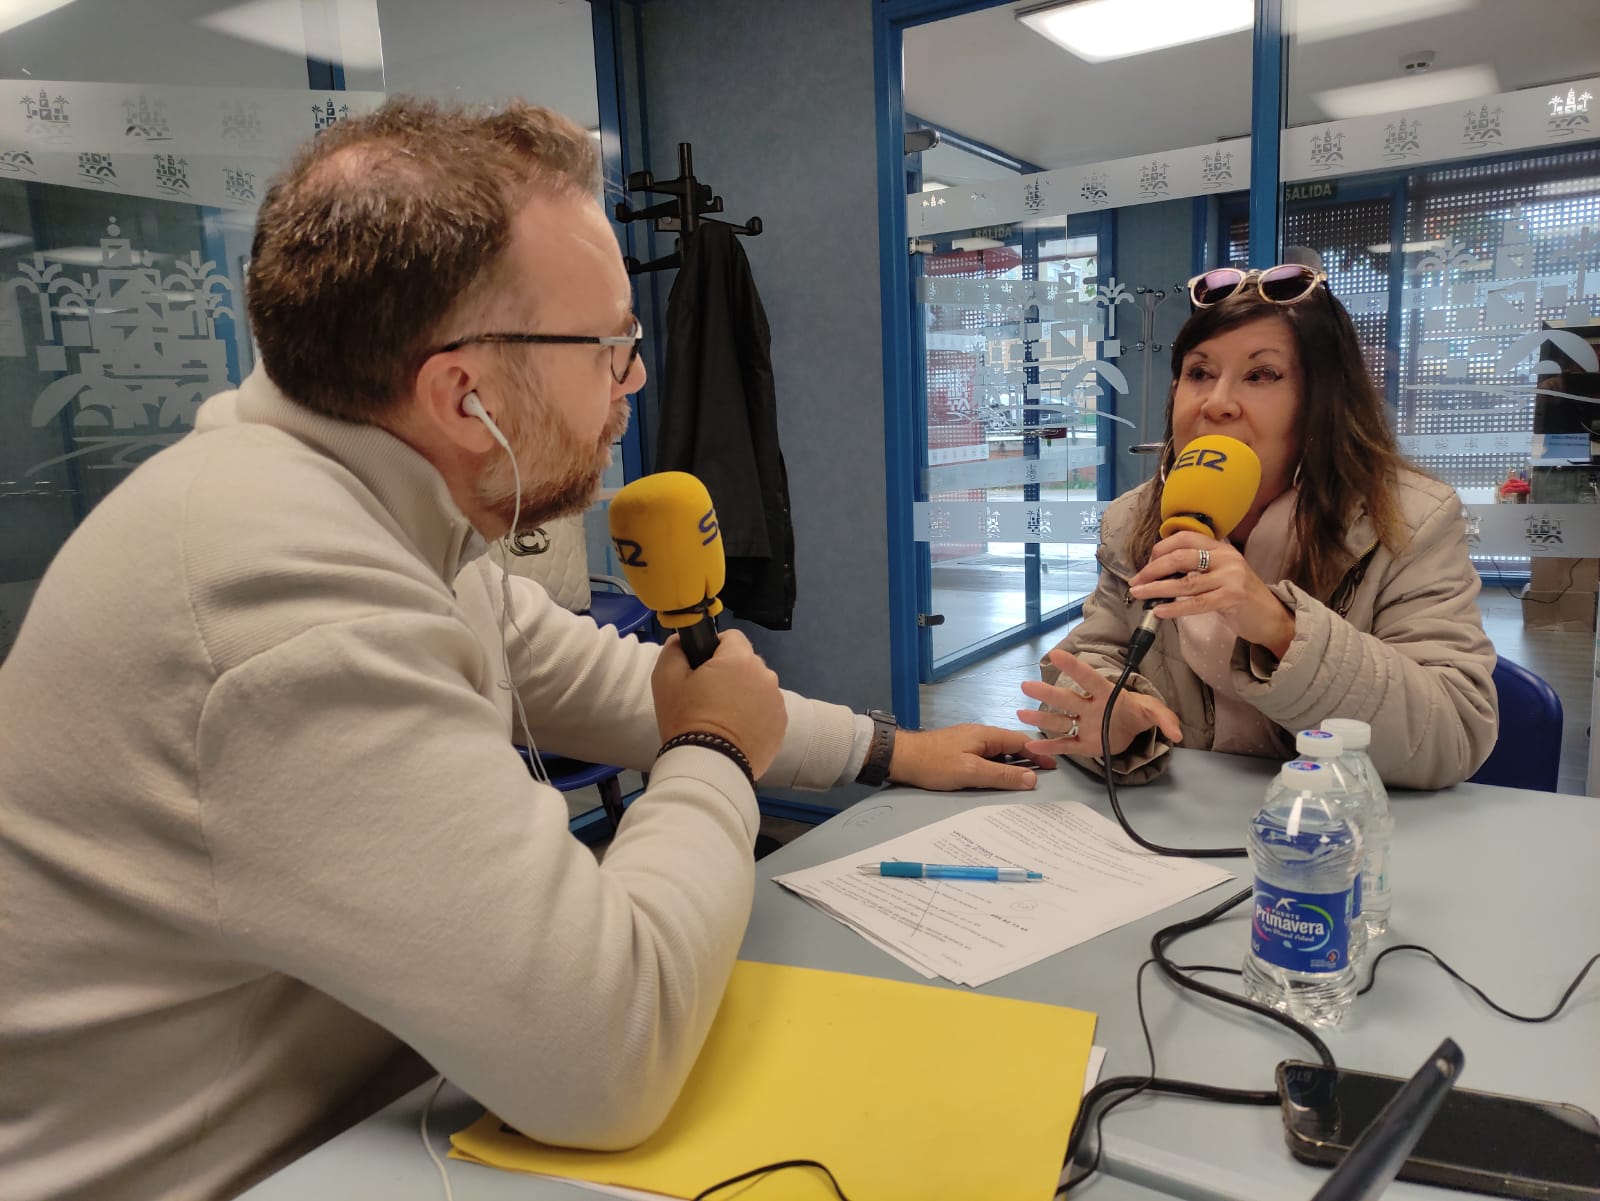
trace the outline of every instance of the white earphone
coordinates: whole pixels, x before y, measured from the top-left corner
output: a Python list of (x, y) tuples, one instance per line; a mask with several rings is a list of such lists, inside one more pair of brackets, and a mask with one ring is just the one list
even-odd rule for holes
[[(515, 497), (510, 537), (514, 535), (520, 520), (522, 501), (522, 482), (517, 458), (506, 437), (486, 411), (476, 391), (467, 393), (461, 403), (460, 412), (480, 420), (510, 459), (515, 485)], [(523, 731), (524, 742), (531, 752), (534, 778), (548, 784), (549, 780), (533, 738), (519, 694), (512, 682), (509, 655), (502, 632), (501, 657), (504, 674), (502, 684), (511, 694), (513, 709)], [(500, 542), (502, 553), (501, 586), (502, 622), (510, 621), (532, 661), (533, 651), (526, 635), (516, 620), (505, 558), (506, 542), (504, 538)]]
[(469, 392), (464, 398), (461, 405), (462, 413), (476, 418), (484, 424), (495, 440), (509, 455), (513, 454), (507, 439), (487, 412), (476, 392)]

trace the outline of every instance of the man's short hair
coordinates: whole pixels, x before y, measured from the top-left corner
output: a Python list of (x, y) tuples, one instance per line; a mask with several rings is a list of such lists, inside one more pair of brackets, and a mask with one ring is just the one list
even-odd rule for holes
[(428, 350), (447, 341), (446, 330), (497, 288), (516, 213), (535, 194), (596, 195), (600, 182), (599, 152), (586, 131), (550, 110), (517, 102), (495, 113), (454, 108), (415, 98), (395, 97), (372, 114), (340, 122), (307, 145), (269, 188), (259, 213), (248, 278), (248, 311), (262, 363), (273, 382), (292, 399), (322, 413), (351, 421), (379, 423), (405, 395)]

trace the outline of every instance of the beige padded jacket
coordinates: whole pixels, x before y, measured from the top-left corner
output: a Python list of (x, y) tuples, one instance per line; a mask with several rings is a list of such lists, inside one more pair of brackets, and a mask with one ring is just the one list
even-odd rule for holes
[[(1484, 632), (1475, 599), (1481, 584), (1469, 560), (1463, 508), (1452, 487), (1409, 470), (1400, 477), (1398, 493), (1406, 540), (1397, 552), (1380, 544), (1371, 520), (1363, 513), (1344, 540), (1348, 567), (1326, 602), (1285, 580), (1270, 588), (1295, 614), (1296, 634), (1282, 661), (1241, 639), (1235, 646), (1231, 673), (1237, 693), (1281, 729), (1283, 758), (1293, 757), (1292, 733), (1331, 717), (1362, 719), (1374, 727), (1370, 755), (1387, 785), (1425, 789), (1449, 787), (1469, 777), (1493, 749), (1498, 733), (1497, 698), (1491, 675), (1497, 655)], [(1130, 557), (1132, 534), (1149, 482), (1112, 502), (1102, 519), (1099, 584), (1085, 605), (1083, 622), (1059, 645), (1113, 680), (1121, 671), (1127, 642), (1142, 615), (1143, 604), (1129, 595), (1127, 581), (1137, 570)], [(1184, 747), (1210, 749), (1214, 730), (1213, 692), (1184, 662), (1176, 627), (1162, 621), (1152, 648), (1127, 687), (1162, 699), (1180, 717)], [(1112, 761), (1120, 782), (1142, 783), (1165, 771), (1167, 742), (1153, 729)], [(1042, 677), (1054, 684), (1058, 671), (1041, 661)], [(1099, 761), (1077, 756), (1073, 761), (1099, 773)]]

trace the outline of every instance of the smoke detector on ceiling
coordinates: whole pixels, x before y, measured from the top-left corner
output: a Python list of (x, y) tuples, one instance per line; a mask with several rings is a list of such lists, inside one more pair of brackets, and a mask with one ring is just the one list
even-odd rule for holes
[(1420, 74), (1428, 71), (1436, 59), (1436, 54), (1432, 51), (1423, 50), (1404, 54), (1400, 57), (1399, 63), (1402, 69), (1406, 74)]

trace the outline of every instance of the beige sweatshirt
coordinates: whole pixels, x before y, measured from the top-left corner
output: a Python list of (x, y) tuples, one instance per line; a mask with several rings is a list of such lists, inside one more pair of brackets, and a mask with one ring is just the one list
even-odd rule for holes
[[(648, 681), (656, 650), (554, 607), (535, 585), (514, 579), (516, 608), (533, 650), (511, 639), (511, 669), (540, 749), (652, 771), (602, 864), (568, 834), (564, 798), (532, 780), (511, 745), (510, 691), (502, 686), (497, 570), (485, 559), (455, 577), (472, 533), (431, 466), (387, 433), (320, 417), (284, 399), (260, 373), (202, 407), (195, 433), (138, 468), (70, 538), (47, 573), (0, 680), (0, 1195), (7, 1201), (223, 1198), (236, 1193), (386, 1099), (417, 1053), (509, 1121), (539, 1139), (603, 1149), (639, 1141), (664, 1117), (696, 1056), (730, 973), (751, 904), (757, 808), (739, 769), (716, 752), (684, 747), (661, 758)], [(849, 710), (789, 696), (790, 732), (766, 785), (829, 787), (848, 771), (856, 726)]]

